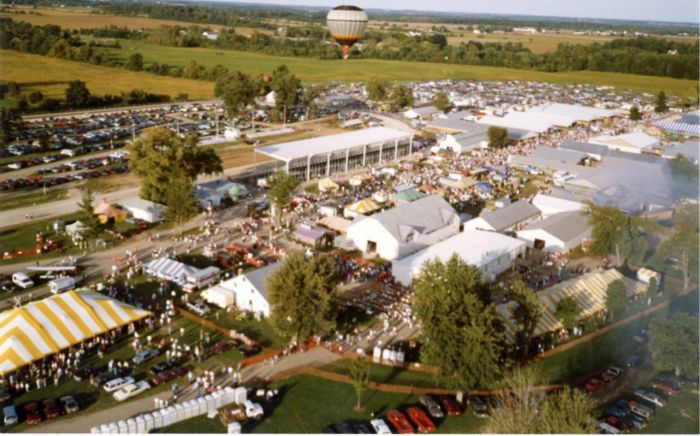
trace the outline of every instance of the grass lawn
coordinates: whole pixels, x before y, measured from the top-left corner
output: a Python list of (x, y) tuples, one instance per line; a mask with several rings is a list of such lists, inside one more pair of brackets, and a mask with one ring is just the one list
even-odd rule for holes
[(118, 95), (123, 91), (137, 89), (160, 94), (169, 94), (172, 98), (181, 93), (187, 93), (190, 99), (200, 99), (213, 98), (214, 83), (210, 82), (160, 76), (144, 72), (135, 72), (70, 61), (44, 56), (22, 53), (10, 50), (0, 50), (2, 61), (0, 65), (0, 76), (5, 80), (12, 80), (20, 83), (23, 95), (39, 89), (46, 97), (63, 99), (68, 82), (77, 79), (85, 81), (91, 93), (99, 95), (107, 94)]
[[(274, 56), (255, 53), (202, 48), (184, 48), (161, 46), (130, 40), (120, 40), (121, 49), (109, 49), (110, 53), (117, 58), (124, 60), (135, 51), (143, 54), (146, 67), (153, 62), (185, 66), (194, 60), (208, 68), (220, 64), (232, 69), (255, 74), (271, 71), (281, 64), (285, 64), (304, 81), (320, 82), (327, 81), (356, 81), (379, 77), (391, 80), (428, 80), (451, 79), (496, 80), (532, 80), (559, 83), (588, 83), (592, 85), (605, 85), (614, 86), (620, 90), (627, 88), (654, 93), (663, 90), (668, 94), (697, 96), (697, 81), (616, 73), (584, 71), (553, 73), (492, 67), (435, 63), (394, 61), (371, 59), (355, 59), (346, 61)], [(168, 92), (165, 88), (160, 92)]]
[[(439, 384), (432, 373), (415, 371), (411, 371), (401, 368), (382, 364), (370, 363), (370, 377), (371, 381), (381, 383), (396, 384), (430, 388), (435, 387), (439, 387)], [(350, 360), (345, 359), (338, 360), (322, 367), (319, 369), (349, 375), (349, 368)]]
[(700, 434), (700, 420), (699, 416), (700, 402), (700, 396), (697, 387), (686, 385), (683, 391), (675, 397), (670, 397), (665, 407), (656, 409), (656, 415), (649, 423), (647, 427), (641, 430), (633, 431), (633, 433), (652, 434)]
[[(71, 214), (45, 220), (37, 221), (23, 225), (0, 229), (0, 252), (20, 250), (18, 249), (32, 250), (36, 248), (36, 233), (41, 231), (47, 239), (57, 240), (61, 243), (68, 243), (64, 246), (73, 246), (66, 235), (57, 235), (53, 230), (53, 224), (56, 219), (60, 219), (67, 224), (77, 220), (80, 215), (79, 213)], [(40, 258), (41, 256), (31, 258)]]
[[(286, 345), (286, 342), (276, 334), (267, 320), (263, 319), (259, 321), (251, 317), (247, 317), (240, 312), (227, 313), (225, 309), (219, 309), (211, 313), (207, 318), (219, 326), (229, 329), (233, 329), (249, 337), (265, 347), (276, 348)], [(218, 312), (220, 318), (215, 317)]]
[(634, 334), (645, 328), (652, 319), (667, 316), (678, 311), (692, 312), (697, 311), (698, 303), (698, 292), (692, 292), (671, 302), (670, 306), (601, 335), (585, 343), (539, 361), (535, 365), (542, 373), (543, 378), (553, 383), (572, 380), (602, 369), (607, 365), (621, 360), (628, 355), (640, 349), (640, 345), (633, 341)]
[[(369, 421), (372, 410), (381, 418), (389, 409), (402, 408), (419, 402), (416, 396), (388, 393), (372, 390), (366, 391), (364, 401), (365, 409), (362, 413), (353, 410), (356, 400), (353, 386), (304, 375), (291, 378), (274, 384), (280, 389), (281, 401), (272, 405), (264, 404), (266, 417), (260, 423), (250, 422), (243, 426), (244, 433), (320, 433), (324, 427), (347, 420), (354, 421)], [(226, 429), (217, 418), (198, 417), (161, 429), (161, 433), (225, 433)], [(438, 425), (437, 433), (478, 433), (484, 422), (468, 411), (460, 417), (449, 417)]]
[(66, 199), (68, 196), (68, 189), (55, 189), (53, 190), (47, 190), (46, 195), (42, 192), (37, 192), (26, 194), (3, 196), (0, 205), (0, 211), (12, 209), (55, 201)]

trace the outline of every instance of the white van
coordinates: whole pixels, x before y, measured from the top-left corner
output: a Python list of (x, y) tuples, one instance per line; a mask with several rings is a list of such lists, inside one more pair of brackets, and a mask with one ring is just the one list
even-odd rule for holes
[(23, 289), (27, 289), (33, 287), (34, 283), (30, 277), (26, 273), (22, 272), (17, 272), (12, 275), (12, 282)]
[(64, 278), (60, 278), (52, 280), (48, 283), (49, 289), (52, 294), (58, 294), (71, 289), (75, 288), (77, 281), (74, 277), (65, 277)]

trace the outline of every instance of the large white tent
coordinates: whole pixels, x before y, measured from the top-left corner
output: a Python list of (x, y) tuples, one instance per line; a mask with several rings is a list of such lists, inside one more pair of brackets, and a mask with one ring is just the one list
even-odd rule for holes
[(56, 295), (13, 309), (0, 313), (0, 375), (4, 375), (32, 362), (46, 357), (99, 335), (149, 316), (150, 312), (129, 305), (97, 293), (84, 291), (71, 291)]

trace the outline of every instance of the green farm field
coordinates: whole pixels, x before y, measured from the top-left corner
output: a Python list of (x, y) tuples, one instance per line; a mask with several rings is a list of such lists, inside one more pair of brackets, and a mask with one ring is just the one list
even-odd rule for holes
[(344, 61), (336, 60), (322, 60), (310, 58), (284, 57), (245, 52), (200, 48), (181, 48), (155, 45), (131, 40), (121, 40), (122, 49), (110, 49), (111, 55), (124, 60), (133, 53), (138, 52), (142, 54), (146, 65), (155, 62), (185, 66), (195, 59), (199, 64), (209, 67), (220, 64), (232, 69), (256, 74), (271, 71), (280, 64), (285, 64), (303, 80), (316, 82), (331, 81), (356, 81), (379, 77), (391, 80), (428, 80), (453, 79), (538, 81), (560, 83), (584, 83), (613, 86), (621, 90), (625, 88), (654, 93), (664, 90), (667, 94), (697, 96), (698, 81), (615, 73), (583, 71), (555, 73), (480, 66), (362, 59)]

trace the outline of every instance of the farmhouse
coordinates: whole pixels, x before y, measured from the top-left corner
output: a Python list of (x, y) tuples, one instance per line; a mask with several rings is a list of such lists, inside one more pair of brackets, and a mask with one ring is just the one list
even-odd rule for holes
[(498, 233), (478, 230), (467, 230), (435, 244), (410, 256), (392, 262), (392, 273), (395, 279), (404, 286), (410, 286), (414, 277), (418, 275), (424, 263), (431, 260), (438, 259), (444, 263), (455, 254), (468, 264), (476, 266), (482, 273), (485, 280), (490, 281), (494, 280), (498, 275), (511, 267), (515, 259), (525, 254), (526, 248), (525, 242)]
[(358, 217), (347, 230), (347, 237), (357, 248), (365, 253), (375, 253), (388, 261), (406, 256), (449, 237), (459, 232), (460, 224), (460, 218), (453, 208), (439, 195), (430, 195), (412, 202), (406, 203), (368, 217)]
[(221, 282), (217, 286), (207, 289), (202, 293), (202, 297), (209, 302), (223, 308), (234, 305), (240, 310), (252, 312), (258, 316), (267, 317), (270, 315), (270, 306), (268, 298), (267, 279), (282, 266), (282, 262), (278, 262), (235, 277), (231, 279)]

